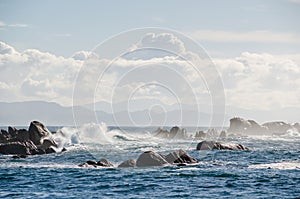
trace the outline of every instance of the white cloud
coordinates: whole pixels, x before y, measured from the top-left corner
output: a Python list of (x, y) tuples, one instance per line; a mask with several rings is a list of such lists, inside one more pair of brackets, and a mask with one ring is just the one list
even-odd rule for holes
[(27, 24), (10, 24), (6, 26), (10, 27), (21, 28), (23, 28), (30, 26)]
[(292, 106), (299, 107), (300, 93), (300, 64), (284, 56), (277, 56), (269, 54), (259, 54), (244, 52), (239, 57), (228, 59), (218, 59), (214, 60), (215, 64), (217, 65), (221, 72), (225, 87), (228, 105), (237, 106), (241, 108), (256, 109), (265, 109), (267, 110)]
[(256, 31), (240, 32), (227, 31), (215, 30), (200, 30), (196, 31), (187, 33), (189, 35), (193, 38), (200, 41), (221, 42), (249, 42), (270, 43), (300, 43), (300, 38), (299, 34), (287, 32), (274, 32), (263, 30)]
[[(131, 94), (135, 92), (134, 98), (160, 99), (165, 103), (170, 104), (175, 103), (178, 97), (184, 103), (195, 103), (193, 94), (207, 106), (210, 102), (210, 94), (207, 90), (205, 82), (189, 64), (175, 55), (171, 55), (142, 57), (142, 59), (124, 56), (114, 60), (99, 59), (98, 55), (92, 52), (82, 51), (75, 53), (70, 59), (33, 49), (28, 49), (23, 52), (19, 52), (7, 44), (0, 42), (0, 101), (11, 101), (34, 100), (54, 101), (64, 105), (71, 105), (74, 82), (77, 86), (75, 96), (79, 103), (88, 103), (94, 101), (110, 101), (113, 90), (114, 98), (120, 101), (127, 100)], [(238, 107), (252, 109), (271, 109), (289, 106), (299, 106), (300, 96), (300, 55), (275, 55), (244, 52), (239, 57), (213, 60), (220, 72), (224, 82), (227, 104)], [(156, 46), (162, 46), (184, 54), (188, 53), (187, 49), (179, 39), (172, 36), (173, 35), (147, 35), (145, 40), (138, 44), (139, 47)], [(208, 81), (215, 81), (215, 79), (205, 76)], [(79, 76), (75, 79), (80, 68), (82, 69)], [(110, 63), (111, 68), (107, 68)], [(201, 71), (205, 75), (205, 71)]]
[(12, 24), (6, 24), (5, 22), (1, 21), (0, 22), (0, 28), (10, 27), (13, 28), (25, 28), (30, 26), (27, 24), (18, 23)]

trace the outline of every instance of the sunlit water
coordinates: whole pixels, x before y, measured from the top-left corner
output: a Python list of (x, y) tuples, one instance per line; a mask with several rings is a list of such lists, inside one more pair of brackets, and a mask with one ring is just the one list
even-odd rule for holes
[[(125, 128), (121, 130), (117, 128), (108, 128), (104, 125), (93, 125), (89, 124), (78, 128), (62, 127), (63, 137), (56, 134), (55, 139), (60, 143), (60, 147), (67, 147), (68, 151), (63, 153), (31, 156), (25, 159), (13, 159), (9, 156), (0, 155), (0, 197), (19, 198), (78, 198), (154, 198), (159, 197), (163, 198), (202, 197), (214, 198), (219, 197), (238, 198), (296, 198), (300, 196), (300, 135), (292, 132), (282, 136), (263, 136), (219, 139), (213, 139), (243, 144), (249, 147), (252, 151), (195, 151), (196, 146), (199, 141), (187, 140), (165, 140), (152, 137), (150, 132), (156, 128)], [(172, 166), (164, 167), (134, 168), (104, 168), (99, 169), (78, 167), (77, 165), (91, 159), (98, 160), (102, 158), (106, 158), (116, 165), (130, 158), (136, 159), (143, 151), (152, 150), (164, 154), (180, 148), (185, 150), (199, 160), (199, 164), (183, 167)], [(187, 129), (192, 134), (193, 128)], [(59, 127), (52, 127), (52, 129), (59, 129)]]

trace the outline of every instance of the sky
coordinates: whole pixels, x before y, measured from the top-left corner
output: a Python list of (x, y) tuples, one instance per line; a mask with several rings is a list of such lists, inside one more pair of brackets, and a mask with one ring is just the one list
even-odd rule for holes
[[(181, 49), (180, 54), (191, 54), (192, 50), (188, 44), (184, 43), (182, 38), (174, 32), (178, 32), (198, 44), (211, 59), (215, 66), (223, 83), (226, 106), (254, 110), (272, 110), (280, 108), (293, 107), (300, 108), (300, 27), (299, 23), (300, 15), (300, 0), (263, 0), (241, 1), (234, 0), (222, 1), (160, 1), (156, 0), (148, 1), (73, 1), (1, 0), (0, 7), (0, 101), (7, 102), (38, 100), (55, 102), (65, 106), (71, 105), (74, 101), (72, 97), (75, 79), (83, 64), (87, 64), (86, 60), (92, 57), (98, 59), (94, 64), (89, 62), (82, 81), (78, 85), (87, 85), (84, 90), (95, 83), (98, 77), (94, 75), (99, 65), (107, 64), (112, 60), (102, 57), (102, 51), (97, 52), (96, 47), (103, 42), (113, 46), (106, 51), (125, 45), (111, 39), (129, 30), (155, 27), (170, 30), (167, 34), (155, 33), (149, 38), (149, 34), (138, 35), (141, 41), (133, 39), (133, 46), (143, 47), (143, 41), (148, 41), (146, 45), (172, 45), (171, 49)], [(139, 59), (132, 57), (122, 57), (114, 63), (114, 69), (106, 73), (104, 88), (97, 92), (97, 101), (110, 101), (109, 91), (116, 86), (116, 82), (121, 83), (116, 90), (116, 98), (125, 100), (134, 89), (139, 88), (139, 96), (155, 99), (159, 98), (166, 104), (176, 103), (170, 94), (162, 95), (161, 87), (153, 84), (145, 88), (145, 80), (130, 76), (130, 82), (119, 81), (127, 65), (134, 66), (141, 64), (160, 64), (170, 68), (178, 68), (177, 72), (186, 77), (192, 77), (186, 81), (197, 91), (191, 93), (200, 97), (205, 105), (208, 96), (203, 81), (195, 82), (195, 72), (190, 70), (175, 56), (170, 55), (156, 56), (147, 51), (147, 57), (143, 54), (135, 54)], [(172, 90), (180, 96), (184, 96), (185, 84), (181, 84)], [(185, 100), (180, 97), (185, 104), (193, 103), (189, 99)], [(89, 103), (88, 98), (77, 103)], [(79, 95), (83, 96), (87, 94), (80, 90)], [(99, 88), (90, 87), (94, 92)], [(174, 78), (177, 82), (175, 74), (170, 79)], [(154, 78), (158, 74), (152, 74)]]

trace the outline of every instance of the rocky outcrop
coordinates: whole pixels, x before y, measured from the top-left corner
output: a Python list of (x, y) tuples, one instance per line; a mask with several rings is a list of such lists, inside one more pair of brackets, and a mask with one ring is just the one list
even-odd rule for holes
[(230, 126), (228, 130), (228, 133), (238, 134), (253, 135), (263, 135), (284, 134), (288, 131), (291, 130), (295, 130), (299, 132), (300, 132), (300, 127), (299, 123), (291, 124), (286, 123), (281, 121), (269, 122), (259, 125), (258, 123), (253, 120), (246, 120), (242, 118), (233, 118), (231, 119), (230, 120)]
[(127, 160), (121, 163), (118, 167), (120, 168), (135, 167), (136, 167), (136, 160), (132, 159), (128, 159), (130, 160)]
[(275, 121), (277, 122), (269, 122), (262, 124), (262, 126), (267, 128), (269, 132), (272, 132), (272, 134), (281, 134), (285, 133), (289, 130), (294, 128), (293, 125), (280, 121)]
[(58, 146), (57, 145), (54, 140), (50, 138), (50, 132), (42, 123), (37, 121), (30, 122), (29, 130), (23, 129), (18, 129), (14, 127), (8, 127), (8, 131), (4, 130), (1, 130), (0, 135), (0, 154), (26, 155), (47, 154), (57, 152), (53, 149)]
[(249, 148), (241, 144), (237, 144), (233, 143), (223, 142), (207, 141), (203, 141), (199, 143), (198, 142), (196, 149), (197, 150), (230, 150), (249, 150)]
[(37, 154), (38, 152), (38, 148), (30, 141), (26, 141), (24, 142), (14, 142), (4, 143), (0, 144), (0, 153), (2, 154), (6, 154), (6, 155), (10, 154), (15, 155), (26, 155)]
[(231, 119), (230, 120), (230, 126), (228, 130), (227, 131), (228, 133), (239, 134), (266, 134), (268, 131), (267, 127), (261, 126), (256, 122), (253, 120), (246, 120), (242, 118), (233, 118)]
[(43, 138), (48, 137), (50, 135), (50, 131), (40, 122), (36, 121), (32, 121), (30, 124), (29, 129), (29, 138), (34, 144), (38, 145), (42, 144), (42, 142)]
[(180, 128), (177, 126), (173, 127), (169, 131), (165, 129), (160, 128), (160, 126), (155, 132), (154, 130), (153, 134), (155, 137), (171, 139), (184, 139), (188, 138), (187, 134), (186, 129), (182, 128)]

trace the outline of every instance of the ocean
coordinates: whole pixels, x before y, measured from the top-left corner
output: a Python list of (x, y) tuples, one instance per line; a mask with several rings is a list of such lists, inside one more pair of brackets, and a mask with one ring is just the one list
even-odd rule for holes
[[(184, 140), (170, 140), (155, 138), (151, 134), (157, 127), (126, 127), (122, 128), (108, 127), (104, 124), (86, 124), (79, 128), (69, 127), (47, 127), (52, 131), (60, 129), (63, 134), (53, 136), (61, 148), (66, 147), (68, 151), (51, 154), (31, 156), (23, 159), (13, 159), (11, 155), (0, 155), (0, 198), (159, 198), (198, 198), (202, 197), (209, 198), (300, 198), (300, 134), (296, 132), (290, 132), (284, 135), (264, 136), (234, 136), (226, 138), (211, 138), (209, 139), (243, 144), (251, 149), (250, 151), (231, 151), (227, 150), (221, 151), (195, 151), (196, 146), (201, 140), (188, 139)], [(198, 160), (198, 164), (183, 166), (148, 167), (142, 168), (82, 168), (77, 165), (88, 160), (98, 160), (102, 158), (107, 158), (116, 166), (125, 160), (132, 158), (136, 159), (144, 151), (152, 150), (162, 154), (166, 154), (177, 149), (183, 149)], [(189, 135), (195, 133), (195, 128), (187, 128)]]

